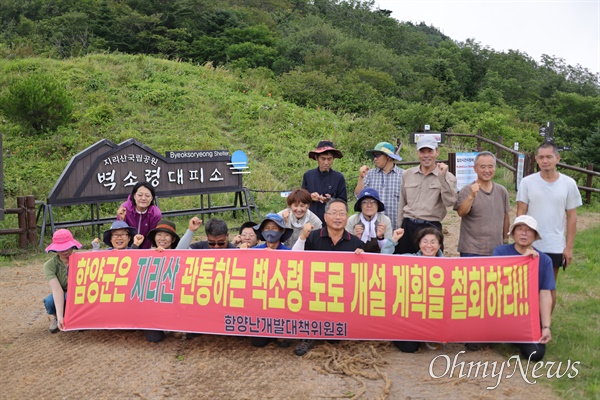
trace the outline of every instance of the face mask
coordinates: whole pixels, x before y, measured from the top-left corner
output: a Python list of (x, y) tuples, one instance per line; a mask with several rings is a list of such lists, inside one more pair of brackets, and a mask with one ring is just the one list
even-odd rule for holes
[(283, 233), (282, 231), (265, 230), (265, 231), (261, 232), (263, 237), (267, 243), (276, 243), (282, 237)]

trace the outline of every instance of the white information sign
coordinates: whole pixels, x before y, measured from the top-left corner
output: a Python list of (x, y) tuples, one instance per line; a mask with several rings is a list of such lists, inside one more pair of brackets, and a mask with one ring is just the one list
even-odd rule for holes
[(473, 168), (474, 166), (474, 162), (475, 156), (479, 153), (475, 152), (465, 152), (461, 153), (456, 153), (456, 170), (457, 186), (458, 192), (465, 186), (470, 184), (478, 178)]

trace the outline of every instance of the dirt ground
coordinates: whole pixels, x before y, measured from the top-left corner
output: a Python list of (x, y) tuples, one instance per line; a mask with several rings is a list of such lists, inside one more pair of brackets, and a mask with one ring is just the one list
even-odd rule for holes
[[(502, 379), (497, 388), (489, 391), (486, 387), (496, 385), (498, 378), (459, 378), (457, 369), (451, 379), (448, 374), (440, 378), (430, 377), (430, 366), (435, 358), (434, 376), (441, 376), (446, 365), (444, 355), (459, 361), (504, 362), (504, 358), (492, 349), (475, 352), (458, 353), (466, 349), (460, 344), (448, 344), (437, 350), (421, 349), (417, 354), (403, 354), (388, 342), (341, 342), (335, 345), (326, 343), (318, 345), (305, 358), (293, 355), (293, 347), (281, 348), (272, 343), (264, 348), (252, 348), (248, 338), (210, 335), (201, 335), (192, 339), (171, 334), (161, 343), (147, 343), (140, 331), (93, 331), (48, 333), (49, 322), (41, 300), (50, 293), (39, 262), (35, 265), (0, 268), (0, 305), (3, 315), (0, 331), (0, 375), (2, 379), (0, 399), (32, 399), (61, 398), (92, 399), (161, 399), (165, 398), (216, 399), (332, 399), (336, 398), (387, 399), (544, 399), (556, 399), (549, 386), (538, 383), (534, 386), (529, 385), (517, 374), (510, 379)], [(458, 217), (451, 211), (445, 222), (447, 256), (453, 255), (458, 237)], [(600, 223), (600, 216), (592, 215), (587, 218), (580, 218), (579, 229)]]

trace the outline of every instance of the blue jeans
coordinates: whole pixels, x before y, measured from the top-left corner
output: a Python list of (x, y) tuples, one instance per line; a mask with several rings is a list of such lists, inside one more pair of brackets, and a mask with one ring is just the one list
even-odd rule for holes
[[(56, 308), (53, 296), (53, 294), (48, 295), (43, 301), (46, 309), (47, 314), (52, 315), (56, 315)], [(65, 299), (65, 310), (66, 308), (66, 302), (67, 294), (65, 291), (64, 295)]]

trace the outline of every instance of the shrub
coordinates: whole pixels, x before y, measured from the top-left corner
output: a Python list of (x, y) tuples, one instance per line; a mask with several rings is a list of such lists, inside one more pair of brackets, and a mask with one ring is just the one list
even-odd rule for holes
[(37, 72), (23, 79), (14, 81), (9, 87), (7, 92), (0, 99), (0, 108), (6, 117), (25, 126), (30, 127), (36, 132), (53, 131), (59, 126), (69, 121), (71, 117), (73, 108), (69, 93), (53, 76)]

